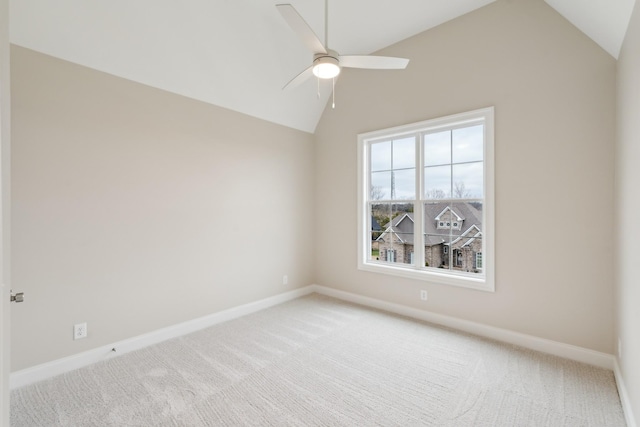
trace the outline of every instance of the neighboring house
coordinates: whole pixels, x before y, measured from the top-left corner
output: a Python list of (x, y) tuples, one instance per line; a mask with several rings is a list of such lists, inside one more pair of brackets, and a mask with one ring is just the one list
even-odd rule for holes
[(379, 232), (383, 231), (377, 220), (374, 216), (371, 216), (371, 230), (374, 232)]
[[(482, 217), (481, 204), (470, 202), (440, 202), (425, 204), (425, 256), (424, 265), (430, 267), (438, 267), (468, 272), (480, 272), (482, 268)], [(379, 258), (384, 261), (414, 264), (414, 215), (411, 211), (397, 215), (385, 230), (376, 240), (379, 245)]]
[(381, 226), (379, 224), (376, 218), (372, 215), (371, 218), (371, 229), (373, 233), (371, 234), (372, 238), (371, 247), (372, 250), (378, 250), (379, 248), (379, 242), (377, 241), (377, 237), (381, 234), (383, 230)]

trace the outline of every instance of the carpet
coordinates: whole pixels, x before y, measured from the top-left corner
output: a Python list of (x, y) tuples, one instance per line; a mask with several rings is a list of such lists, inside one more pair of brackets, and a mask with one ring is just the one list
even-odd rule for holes
[(625, 426), (624, 418), (612, 371), (610, 371), (314, 294), (268, 309), (12, 391), (11, 396), (11, 426), (446, 426)]

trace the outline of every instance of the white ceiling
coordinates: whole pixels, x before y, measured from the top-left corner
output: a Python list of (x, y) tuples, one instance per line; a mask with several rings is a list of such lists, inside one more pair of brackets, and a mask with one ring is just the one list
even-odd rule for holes
[[(314, 79), (292, 90), (280, 90), (290, 79), (310, 64), (312, 57), (278, 13), (275, 4), (290, 2), (324, 41), (324, 0), (56, 0), (10, 0), (10, 30), (12, 43), (118, 76), (307, 132), (313, 132), (321, 116), (330, 92), (330, 87), (322, 87), (319, 100)], [(332, 0), (329, 5), (329, 46), (342, 54), (361, 54), (373, 52), (490, 3), (495, 0)], [(617, 59), (635, 0), (544, 0)]]

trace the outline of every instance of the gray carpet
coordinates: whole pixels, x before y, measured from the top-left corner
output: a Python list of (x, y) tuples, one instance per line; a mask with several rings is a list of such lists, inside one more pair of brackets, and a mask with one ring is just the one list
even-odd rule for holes
[(624, 419), (612, 372), (366, 308), (317, 295), (311, 295), (263, 311), (16, 390), (11, 393), (11, 426), (301, 426), (598, 426), (625, 426)]

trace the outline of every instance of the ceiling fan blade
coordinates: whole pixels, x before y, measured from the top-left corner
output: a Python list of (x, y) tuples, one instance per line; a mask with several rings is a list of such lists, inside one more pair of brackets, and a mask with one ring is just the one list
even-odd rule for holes
[(304, 70), (287, 83), (283, 88), (283, 90), (286, 89), (292, 89), (298, 86), (308, 79), (310, 77), (313, 75), (312, 70), (312, 66), (310, 66)]
[(322, 43), (310, 27), (291, 4), (278, 4), (276, 6), (285, 20), (297, 35), (298, 35), (305, 46), (314, 53), (327, 53), (326, 49)]
[(339, 60), (340, 66), (353, 68), (376, 69), (402, 69), (406, 68), (409, 62), (409, 59), (393, 57), (389, 57), (366, 55), (346, 55), (344, 56), (340, 56)]

